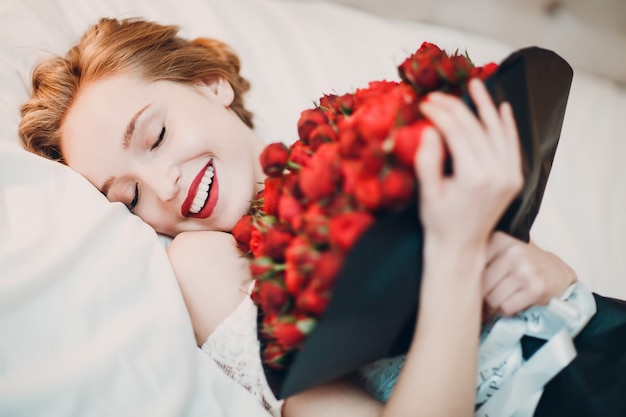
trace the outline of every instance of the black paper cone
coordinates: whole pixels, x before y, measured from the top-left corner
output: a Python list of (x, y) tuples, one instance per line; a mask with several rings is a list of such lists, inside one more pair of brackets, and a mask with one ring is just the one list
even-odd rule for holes
[[(287, 370), (279, 373), (266, 369), (266, 375), (273, 391), (278, 398), (283, 398), (339, 377), (375, 360), (407, 352), (414, 328), (422, 264), (421, 259), (422, 235), (416, 208), (401, 213), (390, 215), (380, 219), (363, 235), (351, 250), (333, 290), (333, 297), (324, 314)], [(513, 108), (521, 141), (525, 184), (520, 196), (510, 205), (497, 227), (525, 241), (529, 240), (529, 231), (538, 211), (560, 135), (573, 73), (569, 64), (552, 51), (532, 47), (517, 51), (505, 59), (486, 84), (495, 102), (509, 101)], [(472, 106), (469, 98), (465, 97), (466, 102)]]

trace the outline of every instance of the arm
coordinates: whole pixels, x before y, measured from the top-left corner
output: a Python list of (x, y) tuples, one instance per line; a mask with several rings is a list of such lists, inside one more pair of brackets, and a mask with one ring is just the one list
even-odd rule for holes
[[(473, 414), (478, 343), (481, 318), (482, 288), (481, 278), (487, 257), (487, 242), (496, 222), (522, 185), (521, 166), (517, 133), (510, 107), (504, 105), (498, 113), (483, 86), (472, 83), (471, 92), (479, 110), (480, 123), (459, 99), (434, 93), (421, 108), (437, 129), (424, 134), (416, 163), (420, 188), (420, 215), (424, 230), (424, 256), (418, 318), (413, 340), (402, 371), (389, 401), (381, 410), (383, 416), (469, 416)], [(284, 416), (318, 415), (323, 408), (325, 415), (358, 415), (350, 405), (348, 395), (328, 395), (328, 387), (319, 387), (286, 400)], [(450, 150), (455, 169), (454, 176), (443, 176), (444, 145)], [(350, 386), (341, 385), (342, 392), (350, 392)]]
[(176, 276), (189, 312), (198, 345), (202, 345), (218, 324), (222, 322), (238, 305), (246, 295), (251, 279), (248, 262), (239, 252), (231, 234), (211, 231), (184, 232), (177, 236), (167, 249), (169, 259)]
[(555, 254), (545, 251), (533, 244), (524, 242), (502, 232), (495, 232), (490, 239), (487, 252), (487, 266), (483, 275), (483, 293), (487, 317), (496, 314), (507, 316), (513, 315), (522, 311), (533, 305), (547, 304), (551, 298), (560, 296), (569, 286), (577, 281), (577, 277), (574, 271)]

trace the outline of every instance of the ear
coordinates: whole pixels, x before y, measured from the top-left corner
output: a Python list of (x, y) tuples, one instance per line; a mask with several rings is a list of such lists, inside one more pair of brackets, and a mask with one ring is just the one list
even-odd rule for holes
[(217, 99), (225, 107), (229, 107), (233, 102), (235, 94), (232, 86), (224, 77), (217, 76), (208, 78), (198, 82), (196, 85), (200, 92), (206, 95), (209, 95)]

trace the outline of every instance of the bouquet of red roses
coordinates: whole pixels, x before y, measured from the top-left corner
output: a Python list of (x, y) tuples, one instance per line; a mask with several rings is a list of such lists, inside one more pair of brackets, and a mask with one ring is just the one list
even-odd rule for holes
[(242, 218), (233, 231), (240, 248), (251, 256), (251, 271), (256, 283), (252, 296), (262, 315), (260, 330), (263, 362), (274, 369), (280, 369), (287, 365), (292, 354), (298, 350), (324, 311), (332, 295), (333, 286), (347, 253), (359, 237), (381, 213), (399, 211), (416, 201), (416, 182), (413, 162), (423, 129), (429, 124), (419, 111), (418, 104), (428, 93), (437, 90), (462, 96), (471, 77), (485, 78), (496, 70), (497, 65), (474, 66), (468, 56), (456, 53), (448, 54), (432, 43), (423, 43), (419, 49), (399, 66), (400, 81), (378, 81), (344, 95), (324, 95), (317, 106), (302, 112), (298, 125), (299, 139), (289, 147), (281, 143), (273, 143), (266, 147), (261, 156), (261, 164), (267, 177), (263, 191), (253, 203), (251, 213)]
[(475, 66), (466, 54), (446, 53), (434, 44), (425, 43), (398, 67), (400, 81), (378, 81), (345, 95), (323, 95), (315, 107), (302, 112), (298, 125), (299, 139), (290, 146), (279, 143), (269, 144), (261, 154), (261, 164), (267, 176), (264, 189), (252, 203), (250, 213), (244, 216), (232, 230), (241, 250), (250, 257), (252, 277), (257, 281), (251, 297), (258, 306), (258, 331), (266, 377), (278, 399), (331, 380), (372, 361), (406, 352), (414, 329), (421, 272), (421, 230), (417, 213), (417, 187), (413, 163), (423, 130), (429, 123), (419, 111), (419, 103), (432, 90), (458, 95), (474, 110), (466, 91), (467, 81), (473, 77), (482, 78), (495, 102), (509, 101), (515, 114), (522, 153), (524, 188), (502, 217), (496, 227), (524, 241), (529, 239), (529, 232), (538, 211), (557, 146), (573, 73), (570, 65), (554, 52), (532, 46), (515, 52), (500, 63)]

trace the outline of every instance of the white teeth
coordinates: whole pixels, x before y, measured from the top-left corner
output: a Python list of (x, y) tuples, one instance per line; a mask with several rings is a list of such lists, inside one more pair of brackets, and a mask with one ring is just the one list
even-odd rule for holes
[(206, 203), (212, 181), (214, 174), (214, 169), (212, 165), (210, 165), (207, 170), (206, 170), (200, 183), (196, 194), (190, 208), (190, 213), (196, 214), (201, 211)]

